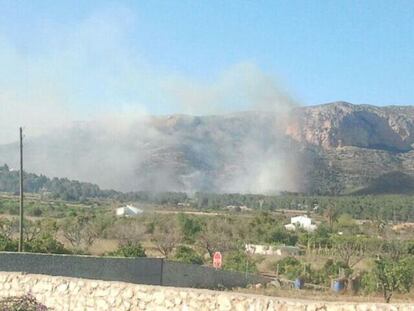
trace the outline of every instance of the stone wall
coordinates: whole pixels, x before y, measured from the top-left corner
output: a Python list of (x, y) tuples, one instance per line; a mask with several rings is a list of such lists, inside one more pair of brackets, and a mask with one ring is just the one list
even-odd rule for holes
[(230, 292), (223, 292), (207, 290), (141, 285), (119, 282), (90, 280), (62, 277), (6, 272), (0, 272), (0, 297), (23, 295), (29, 292), (41, 302), (56, 310), (69, 310), (73, 311), (84, 310), (178, 310), (186, 311), (195, 310), (199, 311), (206, 310), (273, 310), (288, 311), (292, 310), (315, 311), (319, 310), (332, 311), (366, 311), (370, 310), (383, 311), (414, 311), (414, 304), (398, 304), (362, 303), (320, 302), (279, 298)]

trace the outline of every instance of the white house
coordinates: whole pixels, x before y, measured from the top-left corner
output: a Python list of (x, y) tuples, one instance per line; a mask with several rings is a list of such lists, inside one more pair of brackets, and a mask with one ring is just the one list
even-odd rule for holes
[(116, 216), (121, 217), (135, 217), (143, 213), (143, 210), (135, 207), (131, 205), (127, 205), (123, 207), (121, 207), (116, 209)]
[[(302, 216), (303, 215), (299, 216), (293, 217), (291, 219), (291, 223), (289, 224), (294, 225), (300, 227), (307, 231), (313, 231), (318, 227), (314, 224), (312, 224), (312, 219), (310, 218), (306, 215)], [(286, 226), (284, 227), (289, 230)]]

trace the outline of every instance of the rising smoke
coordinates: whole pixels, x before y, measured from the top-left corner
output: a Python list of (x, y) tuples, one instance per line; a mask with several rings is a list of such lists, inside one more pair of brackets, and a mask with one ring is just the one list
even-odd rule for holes
[[(0, 34), (0, 64), (13, 79), (0, 78), (0, 143), (15, 142), (17, 126), (25, 124), (26, 140), (25, 145), (26, 169), (33, 172), (97, 183), (102, 187), (128, 191), (134, 190), (173, 191), (208, 191), (264, 193), (298, 189), (298, 156), (284, 130), (292, 120), (296, 102), (278, 87), (278, 83), (252, 63), (243, 63), (232, 66), (211, 82), (199, 82), (195, 79), (155, 71), (132, 53), (127, 44), (129, 25), (134, 22), (129, 11), (103, 11), (87, 18), (74, 29), (67, 30), (58, 42), (49, 42), (47, 50), (35, 57), (22, 53)], [(17, 167), (16, 144), (0, 148), (0, 160)], [(184, 115), (151, 116), (145, 108), (151, 105)]]

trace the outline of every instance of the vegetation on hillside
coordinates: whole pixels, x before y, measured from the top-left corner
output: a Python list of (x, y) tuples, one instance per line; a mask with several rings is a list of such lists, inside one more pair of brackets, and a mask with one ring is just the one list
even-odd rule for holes
[[(68, 201), (88, 203), (96, 199), (109, 199), (120, 202), (138, 202), (174, 206), (179, 205), (205, 210), (221, 210), (229, 206), (245, 206), (251, 209), (262, 211), (285, 210), (301, 210), (309, 212), (316, 210), (322, 213), (328, 206), (335, 205), (342, 213), (346, 213), (357, 219), (380, 219), (385, 222), (398, 221), (414, 221), (414, 210), (412, 206), (414, 195), (371, 195), (367, 194), (339, 196), (323, 196), (289, 193), (283, 193), (279, 195), (262, 195), (233, 193), (229, 194), (206, 193), (198, 192), (191, 196), (184, 193), (166, 192), (155, 193), (142, 191), (123, 193), (112, 190), (101, 190), (97, 185), (70, 180), (63, 178), (56, 178), (50, 179), (42, 175), (25, 173), (25, 191), (31, 193), (39, 193), (43, 197)], [(0, 191), (12, 193), (19, 193), (19, 172), (10, 170), (5, 164), (0, 170)], [(29, 209), (33, 216), (39, 216), (45, 208), (49, 210), (50, 206), (37, 206)], [(12, 214), (16, 214), (18, 209), (15, 205), (9, 206), (5, 203), (0, 202), (0, 211), (6, 209)]]
[[(333, 280), (344, 279), (350, 291), (365, 294), (381, 294), (387, 302), (397, 293), (405, 294), (411, 291), (414, 275), (414, 227), (407, 222), (414, 220), (413, 197), (398, 195), (365, 195), (332, 197), (285, 193), (278, 195), (228, 194), (196, 193), (191, 196), (180, 193), (155, 193), (139, 192), (126, 194), (102, 191), (97, 186), (61, 179), (51, 179), (29, 173), (26, 177), (26, 187), (35, 194), (26, 193), (26, 218), (24, 226), (24, 249), (29, 252), (50, 253), (96, 254), (96, 245), (105, 241), (115, 241), (116, 245), (108, 249), (98, 250), (98, 254), (125, 257), (161, 256), (168, 259), (186, 263), (211, 265), (214, 252), (219, 251), (223, 253), (223, 268), (244, 272), (262, 271), (277, 274), (282, 278), (293, 280), (297, 278), (327, 289)], [(18, 223), (18, 197), (10, 193), (2, 193), (0, 199), (0, 251), (17, 251)], [(156, 210), (136, 218), (115, 218), (114, 208), (126, 202), (135, 202), (149, 204)], [(261, 255), (246, 253), (245, 244), (261, 244), (273, 249), (294, 247), (300, 252), (268, 258)], [(319, 225), (315, 232), (307, 232), (300, 228), (290, 232), (283, 226), (290, 222), (290, 215), (307, 214)], [(15, 190), (19, 175), (4, 166), (0, 171), (0, 186), (2, 191)]]

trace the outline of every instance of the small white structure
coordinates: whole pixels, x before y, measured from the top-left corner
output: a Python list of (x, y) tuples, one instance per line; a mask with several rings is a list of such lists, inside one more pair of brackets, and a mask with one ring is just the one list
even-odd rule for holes
[(291, 256), (295, 256), (300, 254), (300, 250), (298, 247), (292, 246), (279, 246), (263, 245), (249, 244), (245, 244), (245, 249), (246, 253), (250, 254), (254, 254), (272, 256), (283, 256), (287, 255)]
[(296, 230), (296, 226), (293, 224), (287, 224), (284, 226), (287, 231), (294, 231)]
[(280, 246), (276, 251), (277, 255), (280, 256), (296, 256), (300, 255), (300, 248), (296, 246)]
[(245, 245), (245, 249), (246, 253), (250, 254), (269, 255), (278, 255), (277, 253), (277, 249), (276, 249), (272, 246), (266, 245), (246, 244)]
[[(293, 217), (292, 216), (290, 225), (296, 225), (294, 226), (300, 227), (307, 231), (311, 232), (315, 230), (318, 227), (314, 224), (312, 224), (312, 219), (310, 218), (306, 215), (302, 216), (303, 215), (299, 216)], [(288, 230), (289, 230), (286, 226), (284, 227)], [(289, 228), (293, 228), (290, 226), (289, 226)]]
[(123, 207), (121, 207), (116, 209), (116, 216), (121, 217), (135, 217), (143, 213), (143, 210), (135, 207), (131, 205), (127, 205)]
[(301, 214), (300, 216), (296, 216), (291, 218), (291, 224), (297, 225), (301, 227), (306, 227), (310, 225), (311, 225), (312, 220), (306, 215), (302, 216)]

